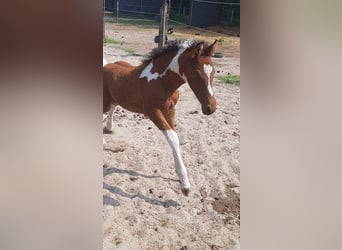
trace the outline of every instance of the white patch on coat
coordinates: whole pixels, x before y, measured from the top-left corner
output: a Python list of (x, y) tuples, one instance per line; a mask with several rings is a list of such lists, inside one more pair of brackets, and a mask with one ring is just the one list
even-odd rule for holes
[(211, 96), (213, 96), (213, 92), (210, 82), (210, 76), (213, 69), (211, 65), (207, 64), (204, 64), (204, 71), (208, 78), (208, 90)]
[(187, 82), (187, 79), (185, 75), (180, 74), (179, 69), (179, 57), (192, 43), (192, 41), (185, 40), (178, 46), (180, 47), (177, 52), (175, 56), (171, 61), (168, 66), (164, 71), (164, 72), (160, 74), (156, 72), (152, 74), (151, 69), (152, 71), (153, 66), (153, 62), (150, 62), (145, 68), (140, 75), (139, 78), (143, 78), (146, 77), (148, 82), (155, 79), (163, 77), (168, 72), (166, 71), (170, 70), (178, 74), (184, 81), (185, 82)]
[(103, 59), (103, 65), (104, 67), (107, 63), (106, 59), (104, 57)]
[(152, 74), (151, 71), (153, 67), (153, 62), (151, 61), (145, 68), (142, 72), (140, 76), (139, 77), (139, 78), (143, 78), (146, 77), (148, 82), (151, 82), (149, 81), (154, 80), (158, 78), (159, 77), (160, 77), (159, 73), (156, 72)]
[(169, 65), (166, 70), (165, 70), (163, 74), (165, 74), (168, 69), (169, 69), (174, 72), (178, 74), (185, 82), (187, 81), (186, 77), (183, 73), (183, 75), (180, 74), (179, 69), (179, 64), (178, 59), (179, 61), (179, 56), (187, 49), (183, 47), (179, 49), (176, 55), (171, 61)]

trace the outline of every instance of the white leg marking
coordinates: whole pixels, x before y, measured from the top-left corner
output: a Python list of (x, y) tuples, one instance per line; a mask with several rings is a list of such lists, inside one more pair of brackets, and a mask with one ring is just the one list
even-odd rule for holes
[(112, 132), (113, 128), (112, 121), (113, 113), (115, 109), (116, 105), (112, 104), (110, 107), (110, 109), (108, 113), (106, 127), (107, 131)]
[(206, 74), (208, 78), (208, 90), (211, 96), (213, 96), (213, 92), (210, 82), (210, 76), (213, 69), (211, 65), (207, 64), (204, 64), (204, 71)]
[(173, 152), (175, 163), (176, 172), (178, 176), (180, 179), (183, 191), (184, 190), (188, 190), (190, 189), (190, 185), (187, 174), (187, 171), (182, 160), (180, 151), (179, 140), (177, 133), (173, 130), (161, 130), (164, 135), (166, 138)]

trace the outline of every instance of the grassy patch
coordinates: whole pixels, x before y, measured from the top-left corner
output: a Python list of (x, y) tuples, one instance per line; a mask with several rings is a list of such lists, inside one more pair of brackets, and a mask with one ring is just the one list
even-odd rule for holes
[(109, 36), (104, 36), (103, 39), (103, 43), (106, 44), (113, 44), (122, 45), (126, 43), (122, 41), (120, 41), (114, 40), (108, 37)]
[(222, 43), (226, 40), (222, 37), (220, 37), (218, 40), (218, 42)]
[(159, 23), (154, 19), (137, 18), (119, 18), (119, 23), (134, 25), (159, 25)]
[(235, 85), (239, 85), (240, 83), (240, 76), (238, 75), (219, 75), (221, 76), (217, 76), (217, 77), (221, 82)]
[(145, 26), (154, 26), (159, 25), (157, 18), (151, 19), (147, 18), (142, 16), (143, 17), (137, 17), (133, 18), (127, 17), (119, 17), (118, 21), (117, 19), (113, 17), (107, 17), (105, 20), (105, 22), (116, 23), (126, 24), (130, 25)]
[(140, 54), (136, 53), (136, 51), (134, 49), (128, 48), (124, 50), (131, 56), (142, 56)]

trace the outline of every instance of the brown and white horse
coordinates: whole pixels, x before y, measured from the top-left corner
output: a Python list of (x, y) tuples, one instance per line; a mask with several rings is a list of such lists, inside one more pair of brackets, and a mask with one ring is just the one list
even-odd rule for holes
[(179, 98), (179, 92), (178, 88), (183, 84), (187, 82), (201, 104), (203, 114), (208, 115), (212, 114), (216, 108), (216, 100), (213, 93), (212, 83), (215, 71), (211, 58), (217, 47), (217, 40), (209, 46), (203, 42), (183, 40), (169, 41), (167, 46), (161, 49), (154, 49), (146, 60), (140, 65), (136, 67), (124, 61), (120, 61), (104, 65), (103, 82), (103, 112), (109, 112), (105, 130), (112, 133), (112, 117), (115, 107), (119, 105), (130, 111), (145, 114), (162, 132), (166, 138), (173, 152), (175, 163), (176, 172), (180, 180), (183, 194), (188, 195), (190, 188), (187, 172), (181, 156), (180, 150), (179, 139), (175, 131), (175, 106)]

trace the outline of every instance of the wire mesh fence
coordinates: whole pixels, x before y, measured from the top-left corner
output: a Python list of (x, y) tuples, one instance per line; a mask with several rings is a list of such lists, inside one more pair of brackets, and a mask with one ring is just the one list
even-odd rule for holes
[[(168, 17), (169, 24), (178, 25), (184, 25), (196, 28), (208, 29), (208, 27), (219, 26), (225, 28), (234, 28), (235, 32), (234, 35), (239, 34), (240, 20), (240, 0), (171, 0), (171, 4)], [(163, 4), (165, 0), (104, 0), (105, 21), (116, 22), (158, 25), (160, 18), (160, 8)]]

